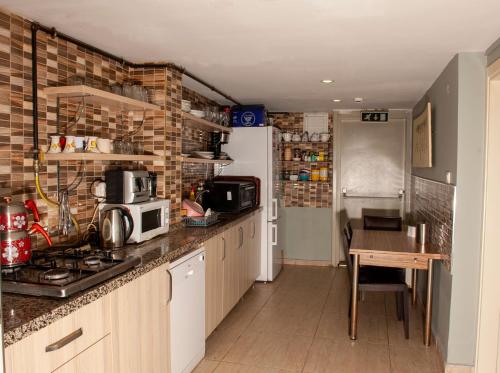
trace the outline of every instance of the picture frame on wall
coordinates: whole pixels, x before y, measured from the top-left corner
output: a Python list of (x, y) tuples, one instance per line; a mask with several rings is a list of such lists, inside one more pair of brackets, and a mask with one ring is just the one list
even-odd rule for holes
[(432, 168), (432, 134), (431, 111), (431, 104), (429, 101), (425, 107), (424, 111), (417, 117), (413, 120), (412, 127), (412, 166), (419, 168)]

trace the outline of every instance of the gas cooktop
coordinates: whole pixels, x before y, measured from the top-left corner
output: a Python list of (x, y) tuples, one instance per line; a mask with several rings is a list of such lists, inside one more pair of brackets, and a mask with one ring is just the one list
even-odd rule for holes
[(39, 296), (46, 296), (63, 298), (96, 285), (128, 270), (140, 264), (141, 259), (137, 257), (129, 257), (119, 258), (111, 251), (95, 249), (87, 245), (76, 248), (54, 249), (33, 252), (32, 260), (27, 265), (10, 268), (2, 268), (2, 291), (12, 293)]

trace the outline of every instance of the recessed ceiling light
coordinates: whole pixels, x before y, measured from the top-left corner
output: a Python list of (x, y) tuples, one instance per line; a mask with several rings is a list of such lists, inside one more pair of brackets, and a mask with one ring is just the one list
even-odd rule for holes
[(343, 100), (339, 99), (333, 99), (332, 101), (336, 103), (339, 103)]
[(356, 103), (360, 103), (363, 102), (363, 98), (359, 97), (355, 97), (357, 98), (354, 98), (354, 100)]
[(329, 84), (333, 83), (333, 80), (329, 79), (324, 79), (320, 81), (325, 84)]

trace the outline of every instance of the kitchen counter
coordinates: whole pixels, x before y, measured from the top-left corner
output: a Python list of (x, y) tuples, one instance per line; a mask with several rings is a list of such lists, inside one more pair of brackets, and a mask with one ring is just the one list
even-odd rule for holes
[(173, 261), (195, 250), (204, 242), (241, 221), (253, 212), (262, 208), (257, 207), (238, 214), (221, 214), (219, 223), (207, 228), (196, 228), (186, 227), (182, 224), (172, 226), (169, 233), (140, 244), (128, 245), (122, 249), (116, 250), (113, 254), (118, 257), (129, 256), (139, 256), (142, 261), (140, 265), (124, 273), (91, 288), (64, 299), (40, 297), (2, 293), (2, 306), (4, 333), (4, 348), (20, 340), (89, 303), (107, 294), (159, 266), (165, 263)]

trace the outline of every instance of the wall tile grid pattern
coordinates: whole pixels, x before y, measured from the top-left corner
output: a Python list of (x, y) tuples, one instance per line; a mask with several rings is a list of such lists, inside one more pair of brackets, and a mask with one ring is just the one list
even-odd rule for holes
[[(43, 88), (50, 86), (67, 85), (72, 76), (78, 75), (84, 78), (86, 84), (101, 88), (130, 79), (136, 80), (152, 90), (152, 102), (161, 106), (161, 110), (146, 112), (143, 129), (130, 140), (134, 143), (143, 143), (145, 151), (166, 155), (166, 162), (87, 162), (83, 165), (75, 161), (60, 161), (60, 175), (61, 187), (65, 188), (76, 176), (79, 169), (84, 166), (85, 172), (81, 185), (69, 193), (70, 205), (77, 210), (76, 216), (83, 230), (91, 219), (96, 201), (89, 195), (90, 184), (94, 179), (102, 177), (104, 170), (112, 167), (144, 168), (158, 173), (158, 195), (171, 200), (171, 223), (179, 222), (182, 184), (182, 165), (176, 158), (181, 153), (182, 121), (181, 114), (182, 76), (180, 72), (163, 68), (134, 69), (58, 38), (53, 38), (43, 32), (37, 32), (38, 52), (39, 141), (41, 146), (48, 145), (49, 134), (60, 133), (80, 135), (92, 135), (119, 140), (141, 124), (143, 113), (128, 114), (115, 112), (103, 106), (86, 104), (80, 116), (81, 105), (76, 99), (60, 99), (59, 132), (57, 128), (57, 107), (55, 99), (48, 99), (43, 93)], [(0, 12), (0, 196), (12, 196), (17, 202), (29, 198), (37, 199), (34, 183), (32, 148), (31, 36), (30, 23), (19, 16)], [(57, 186), (57, 167), (54, 161), (42, 165), (40, 174), (41, 184), (50, 198), (55, 199)], [(44, 226), (49, 226), (52, 234), (57, 223), (58, 209), (48, 209), (44, 202), (37, 200)], [(70, 124), (76, 117), (80, 117), (75, 125)]]
[[(334, 169), (333, 168), (333, 161), (329, 165), (329, 182), (296, 182), (281, 180), (281, 203), (283, 207), (298, 207), (331, 208), (333, 205), (333, 193), (332, 182)], [(303, 130), (303, 121), (304, 113), (268, 113), (268, 117), (272, 119), (274, 125), (280, 127), (282, 131), (295, 132), (302, 134)], [(333, 156), (333, 115), (329, 114), (329, 131), (332, 136), (330, 142), (323, 144), (312, 144), (300, 145), (300, 150), (312, 150), (316, 151), (323, 150), (328, 153), (330, 160)], [(302, 168), (310, 168), (309, 164), (290, 162), (281, 162), (282, 170), (287, 170), (296, 173)], [(294, 148), (293, 144), (289, 145), (282, 144), (282, 153), (287, 146)]]
[(451, 271), (451, 264), (453, 228), (454, 210), (455, 186), (425, 179), (416, 176), (412, 176), (411, 181), (411, 214), (414, 221), (424, 221), (430, 224), (430, 242), (438, 246), (442, 252), (450, 256), (450, 260), (445, 261), (446, 268)]

